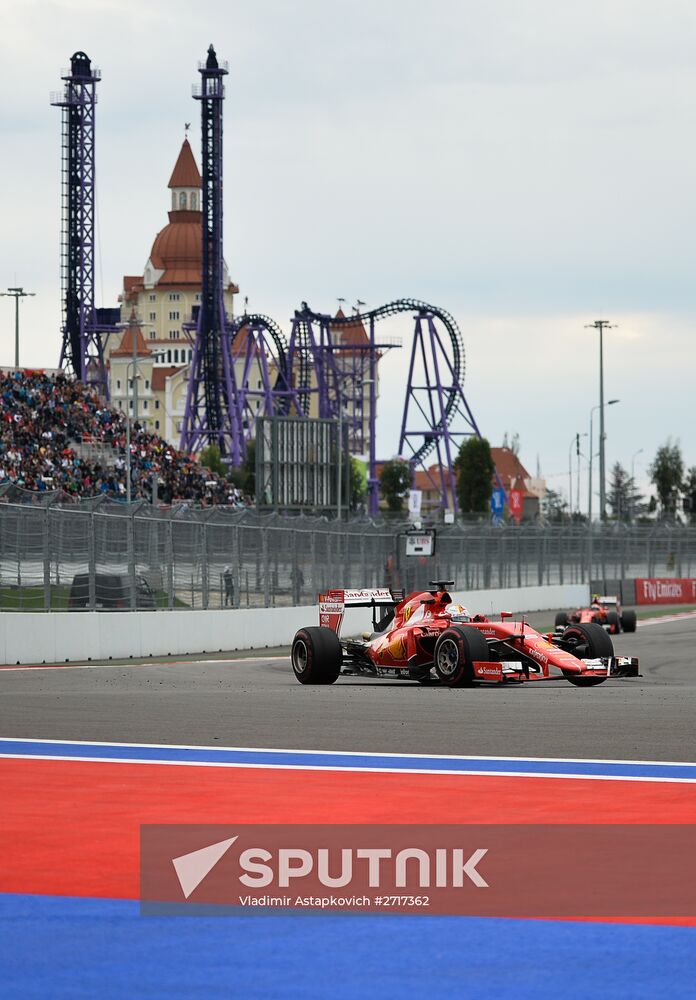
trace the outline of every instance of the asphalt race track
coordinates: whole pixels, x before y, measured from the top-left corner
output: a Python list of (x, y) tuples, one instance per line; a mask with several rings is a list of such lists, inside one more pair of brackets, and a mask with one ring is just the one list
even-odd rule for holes
[[(332, 687), (303, 687), (294, 680), (287, 654), (159, 662), (0, 668), (0, 960), (3, 1000), (185, 997), (197, 1000), (282, 997), (324, 1000), (328, 984), (335, 1000), (378, 996), (383, 1000), (426, 994), (436, 1000), (459, 996), (498, 1000), (610, 997), (625, 1000), (692, 995), (695, 911), (638, 924), (623, 910), (606, 922), (423, 915), (420, 911), (390, 918), (378, 910), (347, 914), (318, 911), (308, 918), (282, 909), (264, 915), (155, 917), (140, 915), (142, 825), (275, 824), (294, 832), (298, 824), (541, 824), (696, 824), (694, 711), (696, 616), (640, 626), (636, 634), (616, 638), (616, 651), (639, 655), (644, 677), (582, 689), (565, 682), (450, 690), (411, 683), (342, 678)], [(355, 757), (279, 751), (354, 751)], [(199, 835), (195, 847), (208, 847), (211, 827)], [(418, 754), (451, 755), (452, 760), (425, 759)]]
[(639, 626), (637, 634), (614, 637), (616, 652), (640, 656), (642, 678), (609, 681), (593, 689), (578, 689), (565, 682), (451, 690), (405, 682), (342, 678), (331, 687), (303, 687), (294, 680), (287, 656), (239, 657), (118, 665), (91, 664), (84, 667), (0, 669), (0, 733), (5, 737), (121, 742), (407, 753), (682, 761), (696, 761), (694, 710), (696, 702), (696, 617)]

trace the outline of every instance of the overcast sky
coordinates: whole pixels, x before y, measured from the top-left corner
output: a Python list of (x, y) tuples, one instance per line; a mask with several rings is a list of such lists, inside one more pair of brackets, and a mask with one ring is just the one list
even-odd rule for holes
[[(272, 315), (284, 326), (301, 299), (322, 310), (333, 310), (338, 296), (373, 307), (403, 295), (441, 304), (458, 319), (466, 343), (466, 396), (484, 435), (499, 445), (506, 430), (521, 435), (521, 458), (533, 474), (538, 459), (551, 487), (568, 490), (568, 449), (575, 431), (588, 431), (590, 409), (598, 400), (598, 336), (583, 325), (604, 316), (619, 326), (606, 335), (606, 396), (622, 400), (607, 411), (607, 461), (634, 462), (641, 482), (657, 447), (670, 435), (680, 439), (687, 464), (696, 464), (693, 412), (695, 318), (696, 5), (685, 0), (431, 0), (226, 0), (191, 4), (182, 0), (4, 0), (1, 56), (3, 236), (0, 246), (0, 286), (17, 283), (38, 294), (22, 306), (22, 362), (55, 365), (60, 345), (59, 231), (60, 111), (48, 104), (73, 51), (83, 49), (102, 71), (97, 118), (98, 204), (98, 304), (115, 305), (123, 273), (142, 273), (155, 233), (166, 223), (167, 183), (188, 120), (199, 159), (199, 106), (190, 96), (209, 42), (230, 67), (225, 108), (225, 257), (251, 308)], [(405, 345), (383, 362), (379, 449), (382, 458), (396, 452), (411, 329), (408, 321), (397, 330)], [(13, 302), (0, 301), (0, 364), (13, 360)]]

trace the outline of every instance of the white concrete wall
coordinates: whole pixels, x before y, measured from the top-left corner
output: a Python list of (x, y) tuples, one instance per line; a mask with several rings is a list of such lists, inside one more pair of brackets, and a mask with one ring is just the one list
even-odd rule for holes
[(493, 615), (503, 611), (517, 612), (572, 608), (588, 604), (590, 598), (589, 585), (556, 585), (480, 591), (458, 592), (452, 594), (453, 600), (464, 605), (472, 612)]
[[(148, 657), (271, 647), (289, 644), (296, 630), (304, 625), (318, 624), (318, 606), (295, 608), (215, 610), (211, 611), (8, 613), (0, 614), (0, 664), (27, 664)], [(589, 588), (585, 584), (460, 593), (453, 594), (453, 599), (475, 613), (496, 614), (502, 611), (520, 612), (579, 606), (589, 601)], [(352, 609), (346, 615), (343, 631), (346, 636), (370, 629), (370, 609)]]

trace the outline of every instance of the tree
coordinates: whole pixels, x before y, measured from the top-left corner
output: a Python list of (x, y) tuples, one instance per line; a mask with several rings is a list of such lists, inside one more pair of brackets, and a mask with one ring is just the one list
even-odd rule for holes
[(642, 496), (636, 489), (634, 481), (620, 463), (616, 462), (611, 471), (609, 486), (607, 494), (607, 502), (610, 508), (612, 517), (618, 521), (630, 521), (643, 510)]
[(547, 488), (541, 504), (541, 510), (543, 518), (552, 523), (561, 523), (566, 519), (568, 503), (561, 494), (551, 489)]
[(485, 438), (469, 437), (462, 443), (455, 461), (455, 468), (457, 476), (457, 494), (460, 508), (463, 513), (489, 513), (490, 503), (493, 487), (493, 479), (495, 468), (489, 443)]
[(367, 471), (365, 463), (351, 456), (350, 461), (350, 506), (351, 510), (357, 510), (365, 501), (367, 494)]
[(226, 477), (227, 471), (224, 464), (221, 459), (221, 454), (219, 446), (214, 444), (209, 444), (202, 449), (199, 456), (199, 460), (201, 464), (212, 472), (222, 477)]
[(256, 470), (255, 461), (255, 449), (256, 445), (255, 440), (251, 439), (247, 445), (247, 454), (243, 463), (239, 466), (235, 467), (230, 470), (229, 477), (236, 487), (251, 496), (255, 497), (255, 474)]
[(684, 478), (684, 464), (679, 444), (668, 439), (666, 443), (658, 449), (654, 460), (649, 469), (651, 479), (656, 489), (662, 517), (672, 519), (676, 516), (679, 497), (681, 492)]
[(684, 494), (684, 510), (692, 525), (696, 525), (696, 465), (687, 471), (686, 479), (683, 486)]
[(247, 443), (247, 455), (242, 467), (246, 474), (243, 488), (247, 494), (253, 497), (256, 492), (256, 460), (255, 456), (256, 448), (256, 441), (253, 439)]
[(409, 463), (401, 459), (394, 459), (385, 463), (380, 474), (380, 490), (382, 497), (386, 500), (389, 511), (400, 512), (403, 508), (403, 500), (410, 488), (412, 476)]

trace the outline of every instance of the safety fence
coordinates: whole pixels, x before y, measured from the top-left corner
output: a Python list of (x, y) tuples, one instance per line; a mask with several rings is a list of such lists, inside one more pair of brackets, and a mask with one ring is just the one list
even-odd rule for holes
[(242, 508), (189, 509), (184, 505), (168, 510), (109, 503), (36, 506), (0, 503), (0, 606), (3, 610), (196, 609), (313, 605), (319, 592), (331, 587), (366, 587), (386, 585), (415, 589), (434, 579), (452, 580), (460, 591), (581, 583), (641, 577), (690, 577), (696, 575), (696, 529), (678, 526), (540, 526), (443, 525), (438, 528), (434, 557), (406, 556), (406, 525), (353, 520), (345, 522), (257, 514)]

